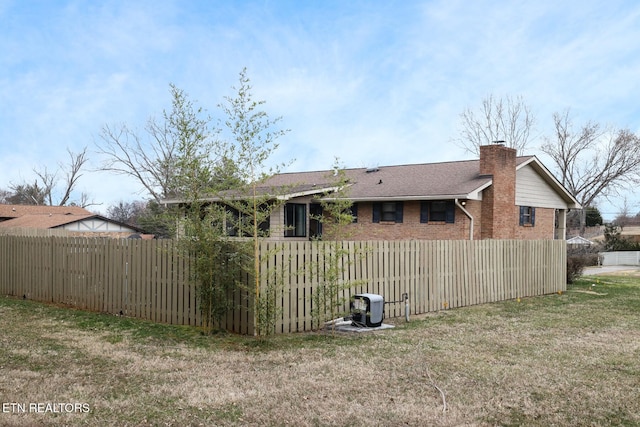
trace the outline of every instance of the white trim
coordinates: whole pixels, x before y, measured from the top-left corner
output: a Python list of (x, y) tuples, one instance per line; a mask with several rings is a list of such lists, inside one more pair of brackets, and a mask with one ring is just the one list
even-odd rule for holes
[(482, 200), (481, 193), (472, 192), (467, 194), (450, 195), (414, 196), (387, 196), (365, 197), (343, 198), (333, 198), (329, 197), (319, 199), (325, 201), (343, 200), (344, 199), (350, 200), (354, 202), (365, 202), (388, 201), (412, 201), (435, 200), (453, 200), (457, 199), (472, 200)]
[(474, 222), (474, 217), (466, 210), (462, 204), (460, 204), (458, 199), (456, 197), (455, 201), (455, 205), (459, 207), (463, 212), (470, 220), (470, 227), (469, 240), (473, 240)]

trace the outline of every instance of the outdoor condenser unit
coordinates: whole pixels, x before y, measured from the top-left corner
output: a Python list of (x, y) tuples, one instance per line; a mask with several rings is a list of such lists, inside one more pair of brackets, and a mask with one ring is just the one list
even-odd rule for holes
[(352, 297), (350, 305), (351, 315), (352, 320), (357, 326), (375, 327), (379, 327), (382, 323), (384, 315), (384, 300), (382, 296), (375, 294), (366, 293), (362, 294), (357, 294)]

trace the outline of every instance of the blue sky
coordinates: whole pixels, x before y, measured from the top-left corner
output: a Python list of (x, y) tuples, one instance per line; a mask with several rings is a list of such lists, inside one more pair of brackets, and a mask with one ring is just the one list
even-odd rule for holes
[[(101, 162), (93, 147), (103, 126), (124, 123), (141, 131), (147, 119), (170, 107), (169, 83), (173, 83), (214, 116), (219, 115), (217, 105), (232, 92), (241, 68), (247, 67), (255, 97), (266, 101), (265, 107), (271, 117), (283, 116), (282, 125), (292, 130), (281, 142), (273, 162), (294, 161), (287, 170), (329, 169), (337, 156), (347, 167), (356, 167), (457, 160), (471, 157), (451, 141), (459, 137), (459, 116), (465, 108), (478, 108), (485, 96), (522, 96), (538, 119), (530, 152), (551, 166), (536, 149), (544, 136), (552, 134), (552, 114), (570, 108), (576, 126), (588, 120), (640, 132), (640, 3), (633, 1), (497, 1), (493, 0), (375, 1), (190, 1), (186, 0), (110, 1), (0, 0), (0, 188), (34, 179), (32, 168), (45, 166), (51, 170), (67, 159), (67, 148), (77, 152), (88, 145), (92, 168)], [(102, 204), (94, 209), (103, 212), (113, 203), (145, 198), (138, 184), (123, 177), (87, 171), (77, 187)], [(600, 208), (606, 215), (618, 213), (622, 203), (601, 201)], [(629, 195), (633, 213), (640, 208)]]

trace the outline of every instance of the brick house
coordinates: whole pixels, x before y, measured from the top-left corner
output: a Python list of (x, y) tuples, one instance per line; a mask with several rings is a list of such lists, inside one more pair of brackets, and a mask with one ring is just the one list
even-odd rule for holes
[[(516, 150), (497, 144), (481, 147), (479, 160), (350, 169), (344, 171), (349, 182), (348, 197), (353, 203), (354, 222), (348, 226), (348, 240), (388, 240), (411, 239), (444, 240), (477, 239), (566, 239), (566, 213), (571, 209), (581, 209), (580, 204), (559, 182), (535, 156), (516, 157)], [(330, 170), (323, 171), (277, 174), (264, 183), (268, 187), (282, 187), (291, 189), (284, 198), (286, 202), (271, 216), (269, 225), (271, 239), (284, 240), (305, 240), (321, 234), (322, 225), (312, 218), (321, 212), (319, 196), (331, 201), (331, 189), (336, 186)], [(323, 235), (325, 239), (346, 237)]]

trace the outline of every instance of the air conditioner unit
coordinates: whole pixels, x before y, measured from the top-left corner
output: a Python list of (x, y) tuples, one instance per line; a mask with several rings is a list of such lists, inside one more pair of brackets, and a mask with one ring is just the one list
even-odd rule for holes
[(350, 308), (352, 321), (355, 325), (365, 327), (379, 327), (382, 323), (384, 316), (384, 300), (381, 295), (366, 293), (354, 295), (351, 299)]

